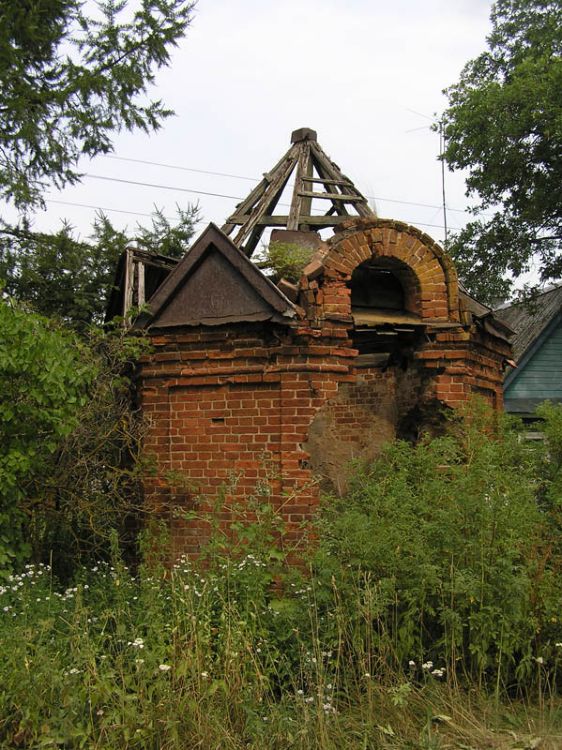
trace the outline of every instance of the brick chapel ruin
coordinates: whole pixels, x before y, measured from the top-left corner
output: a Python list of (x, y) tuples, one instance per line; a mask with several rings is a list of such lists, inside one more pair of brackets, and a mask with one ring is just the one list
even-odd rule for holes
[[(383, 444), (397, 436), (414, 439), (436, 419), (440, 406), (455, 407), (476, 392), (501, 409), (503, 368), (511, 353), (508, 327), (460, 288), (454, 266), (442, 249), (428, 235), (402, 222), (377, 218), (360, 192), (322, 150), (312, 129), (295, 130), (290, 149), (220, 229), (210, 224), (179, 262), (135, 250), (128, 250), (118, 269), (118, 289), (110, 310), (117, 315), (146, 300), (147, 307), (134, 324), (148, 334), (154, 350), (139, 363), (138, 388), (141, 406), (149, 422), (145, 450), (156, 459), (156, 472), (145, 480), (145, 501), (157, 511), (169, 513), (175, 553), (196, 553), (206, 533), (205, 524), (173, 514), (173, 508), (191, 510), (197, 502), (208, 506), (227, 487), (220, 523), (229, 524), (228, 503), (264, 492), (285, 518), (293, 540), (298, 540), (301, 523), (313, 515), (322, 488), (344, 493), (352, 459), (367, 461), (375, 456)], [(271, 240), (312, 248), (312, 255), (297, 284), (269, 278), (250, 259), (267, 227), (273, 227)], [(294, 180), (290, 210), (283, 216), (274, 212), (291, 175)], [(312, 212), (313, 201), (326, 207), (322, 214)], [(332, 236), (322, 240), (320, 230), (330, 230)]]

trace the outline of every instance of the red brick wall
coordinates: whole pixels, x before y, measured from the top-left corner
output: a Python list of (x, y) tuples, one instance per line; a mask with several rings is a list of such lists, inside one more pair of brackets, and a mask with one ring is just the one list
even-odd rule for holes
[(289, 526), (288, 542), (293, 543), (300, 537), (297, 527), (310, 516), (318, 501), (318, 488), (308, 464), (309, 455), (302, 447), (307, 438), (309, 425), (318, 409), (337, 392), (338, 383), (348, 377), (352, 350), (340, 347), (338, 341), (312, 345), (301, 335), (288, 336), (281, 326), (270, 328), (260, 325), (226, 326), (220, 331), (201, 329), (153, 337), (154, 351), (141, 362), (139, 387), (142, 406), (150, 425), (145, 443), (146, 453), (155, 459), (158, 472), (145, 483), (147, 503), (159, 513), (175, 508), (176, 517), (172, 523), (175, 551), (196, 552), (207, 533), (207, 524), (179, 518), (177, 510), (207, 510), (221, 493), (225, 495), (225, 506), (221, 512), (221, 521), (225, 527), (230, 523), (229, 503), (241, 498), (269, 493), (270, 502), (281, 507)]

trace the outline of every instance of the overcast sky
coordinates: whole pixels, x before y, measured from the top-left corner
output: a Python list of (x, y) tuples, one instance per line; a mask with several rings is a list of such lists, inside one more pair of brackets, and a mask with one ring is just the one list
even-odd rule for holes
[[(199, 200), (204, 225), (211, 220), (221, 225), (263, 172), (268, 171), (288, 148), (292, 130), (304, 126), (316, 129), (321, 146), (366, 196), (375, 197), (378, 215), (411, 222), (442, 242), (443, 238), (438, 134), (430, 131), (431, 119), (447, 105), (441, 90), (456, 81), (464, 63), (484, 50), (491, 3), (487, 0), (338, 0), (199, 0), (192, 26), (173, 55), (171, 66), (158, 74), (155, 94), (177, 112), (156, 135), (122, 134), (115, 139), (115, 158), (100, 157), (82, 166), (88, 174), (174, 187), (170, 189), (130, 185), (86, 176), (81, 185), (49, 195), (48, 210), (36, 218), (35, 228), (56, 229), (64, 216), (86, 237), (96, 210), (54, 202), (62, 201), (104, 208), (117, 227), (132, 227), (149, 219), (122, 211), (148, 215), (155, 204), (173, 217), (175, 206)], [(463, 175), (447, 173), (446, 184), (449, 226), (460, 227), (466, 219)], [(174, 169), (124, 159), (149, 161), (178, 167)], [(187, 190), (224, 194), (228, 197), (201, 195)], [(208, 175), (196, 170), (222, 173), (233, 176)]]

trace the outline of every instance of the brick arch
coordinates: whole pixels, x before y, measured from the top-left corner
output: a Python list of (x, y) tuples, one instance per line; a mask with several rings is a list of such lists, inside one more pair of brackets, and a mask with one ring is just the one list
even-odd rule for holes
[[(430, 237), (414, 227), (398, 221), (376, 219), (372, 220), (356, 220), (329, 240), (329, 249), (323, 261), (325, 279), (338, 277), (343, 281), (349, 281), (355, 268), (370, 258), (378, 258), (391, 269), (393, 260), (397, 268), (406, 266), (416, 279), (415, 289), (405, 289), (408, 295), (416, 300), (417, 313), (422, 318), (459, 321), (458, 290), (457, 276), (452, 262), (440, 247)], [(408, 284), (408, 274), (402, 274), (402, 282)]]

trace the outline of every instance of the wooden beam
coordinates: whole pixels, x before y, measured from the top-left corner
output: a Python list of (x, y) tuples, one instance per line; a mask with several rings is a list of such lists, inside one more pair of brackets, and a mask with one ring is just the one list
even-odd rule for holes
[(295, 231), (298, 230), (301, 216), (309, 214), (311, 201), (302, 199), (306, 197), (302, 191), (303, 187), (302, 181), (303, 177), (309, 174), (311, 166), (310, 161), (310, 149), (307, 141), (303, 141), (298, 144), (299, 151), (297, 168), (295, 178), (292, 198), (287, 226), (287, 230)]
[[(321, 176), (326, 176), (331, 179), (338, 180), (346, 180), (351, 183), (351, 181), (343, 175), (337, 166), (329, 158), (316, 141), (311, 143), (311, 150), (316, 162), (322, 169), (324, 174), (318, 169)], [(353, 185), (353, 190), (362, 200), (355, 207), (360, 216), (371, 217), (375, 215), (364, 196)]]
[(146, 301), (145, 296), (145, 264), (141, 261), (137, 260), (136, 263), (137, 287), (137, 307), (141, 307)]
[(125, 250), (125, 275), (124, 282), (123, 305), (122, 316), (123, 314), (123, 325), (127, 326), (127, 316), (133, 305), (134, 277), (134, 263), (133, 261), (134, 251), (131, 247)]
[(263, 234), (266, 227), (261, 224), (257, 224), (259, 225), (255, 226), (249, 238), (245, 243), (242, 249), (247, 257), (250, 259), (259, 242)]
[[(270, 214), (276, 205), (295, 166), (298, 156), (298, 147), (295, 143), (288, 152), (280, 167), (276, 170), (275, 174), (271, 173), (271, 181), (260, 200), (252, 209), (247, 223), (241, 228), (233, 239), (234, 244), (241, 247), (246, 239), (250, 236), (256, 226), (261, 225), (260, 221), (266, 214)], [(230, 224), (236, 224), (232, 216), (227, 223)]]
[(319, 177), (318, 178), (310, 177), (303, 177), (303, 181), (307, 182), (318, 183), (322, 183), (326, 185), (334, 185), (344, 187), (354, 187), (352, 183), (348, 180), (338, 180)]
[(324, 199), (328, 199), (334, 201), (339, 200), (337, 201), (350, 202), (355, 203), (360, 201), (364, 201), (364, 197), (350, 194), (330, 193), (313, 192), (307, 191), (303, 191), (298, 194), (305, 197)]
[[(307, 216), (304, 223), (317, 227), (323, 228), (332, 226), (350, 218), (348, 214), (344, 215), (332, 216), (325, 215)], [(273, 227), (286, 226), (289, 219), (288, 215), (269, 215), (258, 218), (253, 225), (259, 227)], [(249, 221), (249, 216), (245, 215), (234, 215), (229, 219), (234, 225), (243, 226)]]
[[(291, 146), (289, 149), (277, 163), (270, 172), (264, 174), (262, 179), (252, 190), (248, 196), (235, 207), (235, 213), (249, 213), (263, 197), (268, 187), (275, 177), (276, 172), (281, 169), (286, 160), (290, 158), (291, 154), (295, 147)], [(220, 230), (229, 235), (236, 225), (232, 223), (230, 216)]]

